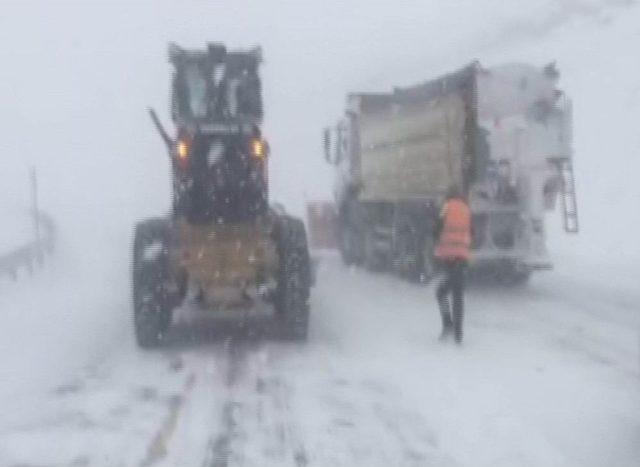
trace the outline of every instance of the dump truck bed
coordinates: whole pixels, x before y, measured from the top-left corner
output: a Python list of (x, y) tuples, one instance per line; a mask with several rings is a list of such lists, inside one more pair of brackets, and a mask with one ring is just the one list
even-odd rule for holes
[(398, 89), (387, 95), (351, 95), (352, 107), (356, 109), (359, 144), (355, 149), (359, 154), (355, 170), (361, 183), (360, 199), (364, 201), (393, 201), (407, 199), (429, 199), (443, 194), (452, 183), (461, 186), (467, 182), (466, 168), (473, 157), (473, 148), (468, 138), (470, 123), (475, 122), (474, 105), (469, 105), (476, 76), (465, 68), (459, 72), (412, 88)]

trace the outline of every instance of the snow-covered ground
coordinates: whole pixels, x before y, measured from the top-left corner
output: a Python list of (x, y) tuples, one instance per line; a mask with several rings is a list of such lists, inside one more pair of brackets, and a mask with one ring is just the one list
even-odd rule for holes
[[(604, 285), (594, 270), (575, 274), (570, 264), (534, 278), (528, 287), (515, 289), (472, 286), (467, 295), (466, 339), (462, 347), (437, 341), (439, 326), (432, 286), (411, 285), (389, 276), (346, 268), (335, 256), (325, 256), (320, 263), (318, 284), (313, 293), (311, 334), (307, 345), (280, 343), (244, 332), (188, 333), (194, 329), (178, 325), (164, 349), (144, 352), (134, 346), (126, 293), (111, 293), (127, 281), (112, 283), (116, 271), (104, 271), (104, 293), (88, 297), (81, 292), (69, 301), (69, 281), (59, 280), (53, 264), (21, 289), (2, 288), (3, 325), (0, 330), (2, 379), (0, 434), (0, 465), (15, 466), (220, 466), (315, 465), (319, 466), (530, 465), (534, 466), (601, 465), (635, 466), (640, 457), (639, 292), (632, 284), (610, 278)], [(215, 321), (204, 326), (215, 332)], [(39, 294), (24, 293), (37, 287)]]

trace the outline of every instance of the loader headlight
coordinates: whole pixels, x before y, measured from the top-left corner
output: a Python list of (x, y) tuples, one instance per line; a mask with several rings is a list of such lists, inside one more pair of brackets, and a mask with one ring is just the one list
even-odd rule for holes
[(187, 134), (182, 134), (177, 140), (175, 147), (175, 159), (178, 165), (182, 170), (186, 170), (188, 166), (189, 162), (189, 158), (191, 150), (192, 141), (191, 137)]
[(266, 142), (259, 138), (253, 138), (250, 142), (250, 149), (251, 155), (257, 158), (262, 158), (266, 157), (267, 151)]
[(179, 159), (184, 159), (188, 158), (189, 152), (189, 145), (187, 141), (183, 139), (182, 139), (178, 141), (177, 148), (177, 154)]

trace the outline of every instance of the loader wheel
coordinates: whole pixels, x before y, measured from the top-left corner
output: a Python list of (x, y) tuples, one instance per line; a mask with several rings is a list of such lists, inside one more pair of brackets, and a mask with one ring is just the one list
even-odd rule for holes
[(310, 293), (311, 277), (310, 261), (304, 224), (299, 220), (284, 215), (280, 221), (275, 233), (279, 260), (278, 283), (275, 298), (275, 315), (280, 337), (289, 340), (301, 341), (306, 340), (309, 320), (309, 307), (308, 302)]
[(175, 294), (168, 293), (167, 286), (170, 282), (168, 257), (169, 227), (167, 221), (160, 219), (152, 219), (140, 223), (136, 226), (133, 250), (133, 271), (132, 284), (135, 334), (138, 345), (143, 348), (155, 347), (159, 345), (170, 324), (172, 316), (172, 310), (175, 305)]

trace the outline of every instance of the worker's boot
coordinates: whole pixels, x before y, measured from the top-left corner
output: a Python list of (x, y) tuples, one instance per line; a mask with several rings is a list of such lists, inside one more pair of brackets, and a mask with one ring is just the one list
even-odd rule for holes
[(453, 326), (448, 324), (445, 325), (444, 324), (441, 333), (439, 337), (439, 341), (446, 341), (453, 333)]
[(462, 343), (463, 334), (461, 325), (456, 325), (454, 329), (453, 328), (454, 339), (457, 345)]

